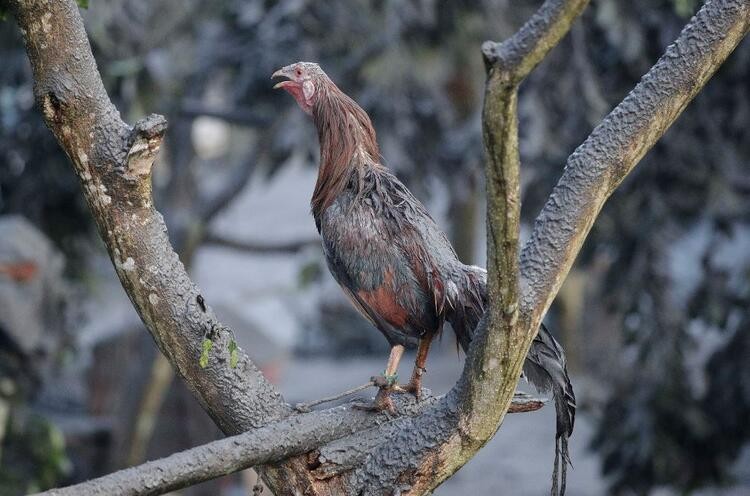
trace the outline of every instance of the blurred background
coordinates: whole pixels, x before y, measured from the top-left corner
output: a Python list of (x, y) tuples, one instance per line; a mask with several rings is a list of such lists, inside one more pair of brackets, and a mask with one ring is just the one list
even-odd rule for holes
[[(318, 61), (333, 79), (366, 109), (376, 125), (383, 157), (447, 231), (463, 261), (484, 265), (484, 188), (480, 115), (485, 74), (479, 48), (484, 39), (504, 39), (520, 26), (541, 2), (528, 0), (329, 0), (92, 0), (83, 15), (104, 82), (123, 118), (131, 123), (152, 111), (167, 116), (170, 127), (154, 175), (156, 204), (165, 217), (174, 246), (221, 320), (233, 328), (241, 345), (291, 402), (310, 400), (360, 384), (382, 368), (388, 350), (382, 336), (352, 310), (326, 269), (308, 204), (316, 176), (317, 138), (313, 125), (288, 95), (271, 90), (270, 73), (297, 60)], [(575, 468), (568, 474), (571, 495), (750, 495), (750, 44), (746, 40), (606, 205), (547, 319), (566, 349), (580, 408), (571, 449)], [(222, 436), (160, 356), (118, 283), (83, 200), (76, 177), (35, 107), (30, 70), (17, 27), (11, 18), (0, 24), (0, 494), (15, 495), (87, 479)], [(641, 78), (700, 5), (697, 0), (593, 0), (580, 22), (522, 86), (520, 104), (524, 236), (559, 176), (568, 155)], [(509, 416), (495, 439), (435, 494), (547, 494), (553, 453), (554, 413), (550, 406), (537, 413)], [(437, 393), (449, 390), (463, 363), (448, 332), (428, 362), (427, 385)], [(242, 495), (251, 491), (254, 476), (248, 472), (180, 491), (187, 495)]]

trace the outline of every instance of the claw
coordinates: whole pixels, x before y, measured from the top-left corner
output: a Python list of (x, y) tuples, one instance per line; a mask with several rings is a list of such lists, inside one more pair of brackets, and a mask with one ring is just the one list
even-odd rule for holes
[(400, 385), (394, 386), (393, 391), (398, 393), (407, 394), (412, 394), (415, 398), (417, 402), (421, 401), (422, 397), (422, 391), (421, 384), (416, 384), (411, 382), (405, 385)]
[(381, 388), (375, 398), (373, 402), (369, 404), (365, 403), (353, 403), (352, 408), (366, 411), (379, 412), (386, 411), (391, 414), (395, 414), (396, 410), (392, 400), (389, 395), (389, 390)]

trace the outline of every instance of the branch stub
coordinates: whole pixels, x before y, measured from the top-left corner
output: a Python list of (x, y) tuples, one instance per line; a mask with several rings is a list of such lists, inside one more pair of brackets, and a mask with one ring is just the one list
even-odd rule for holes
[(149, 176), (164, 137), (167, 127), (167, 122), (164, 116), (156, 114), (151, 114), (137, 122), (131, 132), (128, 140), (129, 146), (126, 161), (125, 177), (129, 179), (136, 179)]

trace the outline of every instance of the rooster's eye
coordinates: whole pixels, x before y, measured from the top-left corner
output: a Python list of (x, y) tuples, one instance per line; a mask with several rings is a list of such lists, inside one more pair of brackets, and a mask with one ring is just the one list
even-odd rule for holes
[(297, 76), (301, 76), (302, 72), (301, 69), (297, 69), (296, 72)]

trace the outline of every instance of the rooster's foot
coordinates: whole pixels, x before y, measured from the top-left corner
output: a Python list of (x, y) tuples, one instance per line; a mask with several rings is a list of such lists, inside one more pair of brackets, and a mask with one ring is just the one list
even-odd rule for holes
[(381, 387), (372, 403), (356, 403), (352, 405), (353, 408), (366, 411), (379, 412), (386, 411), (391, 414), (395, 414), (396, 411), (395, 406), (390, 396), (391, 389)]
[(423, 368), (416, 368), (409, 382), (405, 385), (397, 385), (393, 388), (395, 392), (412, 394), (418, 402), (422, 400), (422, 376), (427, 370)]

